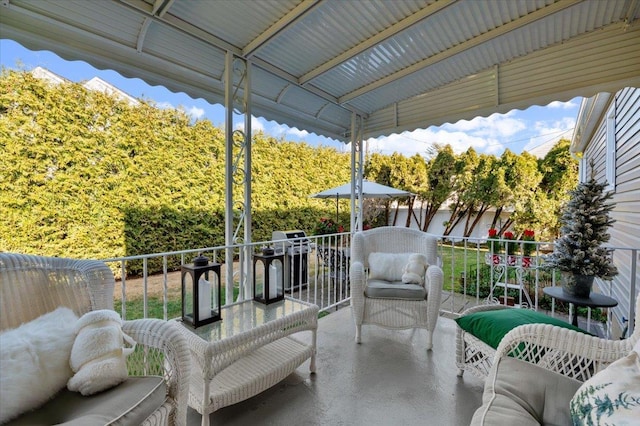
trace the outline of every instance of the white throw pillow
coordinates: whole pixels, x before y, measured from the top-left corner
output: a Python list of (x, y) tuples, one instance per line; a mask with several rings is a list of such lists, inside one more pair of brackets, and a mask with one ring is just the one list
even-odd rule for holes
[(11, 330), (0, 333), (0, 423), (3, 423), (43, 404), (64, 387), (72, 372), (68, 362), (75, 336), (75, 327), (78, 317), (70, 308), (61, 307), (53, 311)]
[(406, 284), (424, 284), (424, 276), (428, 265), (427, 263), (427, 259), (425, 255), (414, 253), (409, 258), (409, 262), (405, 265), (404, 272), (402, 276), (402, 282)]
[(405, 267), (409, 261), (410, 256), (415, 253), (391, 253), (373, 252), (369, 254), (368, 262), (369, 266), (369, 279), (385, 280), (392, 282), (401, 282)]
[(74, 341), (70, 359), (71, 368), (75, 374), (69, 380), (67, 386), (69, 390), (79, 392), (85, 396), (97, 393), (117, 385), (127, 379), (128, 375), (126, 363), (126, 357), (135, 349), (135, 341), (121, 330), (122, 320), (117, 312), (110, 310), (96, 310), (83, 315), (76, 323), (77, 336)]
[(637, 425), (640, 419), (640, 340), (635, 346), (633, 351), (627, 356), (614, 362), (582, 384), (570, 402), (571, 417), (574, 425)]

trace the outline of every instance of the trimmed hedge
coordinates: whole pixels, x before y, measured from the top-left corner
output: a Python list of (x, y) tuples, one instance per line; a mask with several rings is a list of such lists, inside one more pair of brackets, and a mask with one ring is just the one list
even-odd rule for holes
[[(157, 108), (147, 101), (135, 107), (103, 93), (87, 90), (76, 82), (53, 85), (28, 73), (3, 69), (0, 81), (0, 250), (56, 256), (99, 259), (187, 249), (224, 244), (224, 132), (206, 120), (194, 121), (181, 110)], [(334, 214), (335, 203), (309, 198), (311, 194), (350, 180), (350, 157), (331, 148), (277, 140), (258, 132), (253, 141), (253, 233), (255, 241), (269, 240), (274, 229), (312, 229), (320, 216)], [(243, 186), (235, 185), (234, 200), (243, 200)], [(127, 273), (138, 274), (141, 265), (131, 261)], [(150, 272), (162, 270), (162, 263), (150, 264)], [(341, 207), (346, 222), (349, 213), (348, 204)]]

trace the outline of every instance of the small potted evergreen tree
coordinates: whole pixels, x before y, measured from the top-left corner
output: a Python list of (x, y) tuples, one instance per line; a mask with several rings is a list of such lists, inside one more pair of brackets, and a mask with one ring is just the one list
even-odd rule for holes
[(561, 271), (563, 291), (576, 297), (589, 297), (594, 278), (598, 277), (604, 280), (611, 280), (618, 272), (610, 256), (610, 251), (601, 246), (611, 239), (607, 229), (615, 222), (610, 217), (610, 211), (614, 208), (614, 204), (607, 201), (613, 197), (612, 193), (603, 191), (607, 184), (597, 182), (592, 176), (589, 181), (580, 183), (574, 190), (570, 191), (571, 198), (565, 207), (561, 219), (561, 237), (556, 240), (553, 253), (546, 257), (546, 267), (555, 268)]

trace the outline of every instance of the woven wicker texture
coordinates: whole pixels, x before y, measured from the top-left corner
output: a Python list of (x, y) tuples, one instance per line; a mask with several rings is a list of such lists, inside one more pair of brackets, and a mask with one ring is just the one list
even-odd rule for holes
[[(496, 350), (490, 346), (464, 330), (457, 325), (456, 332), (456, 364), (459, 370), (457, 376), (462, 376), (465, 370), (480, 378), (486, 378), (492, 365)], [(463, 312), (462, 315), (468, 315), (477, 312), (502, 309), (508, 309), (508, 307), (498, 304), (491, 304), (489, 305), (481, 305), (473, 307)]]
[[(185, 336), (192, 353), (193, 366), (189, 396), (189, 405), (203, 415), (203, 425), (207, 425), (209, 414), (221, 408), (247, 399), (275, 385), (290, 374), (306, 360), (310, 358), (310, 371), (315, 372), (316, 333), (319, 308), (315, 305), (295, 301), (304, 308), (226, 338), (205, 340), (186, 326), (180, 326), (181, 333)], [(291, 335), (303, 331), (312, 331), (312, 344), (304, 344), (294, 339)], [(223, 321), (234, 321), (234, 319), (223, 314)]]
[[(392, 329), (423, 328), (427, 330), (427, 349), (431, 349), (433, 334), (439, 315), (443, 282), (443, 271), (438, 265), (437, 238), (415, 229), (395, 227), (378, 227), (370, 230), (358, 232), (354, 235), (352, 243), (350, 276), (351, 288), (351, 304), (356, 326), (356, 342), (361, 342), (361, 328), (364, 323)], [(421, 253), (426, 255), (429, 266), (425, 275), (426, 300), (413, 300), (365, 297), (364, 291), (366, 284), (369, 254), (373, 252), (392, 253)]]
[[(626, 340), (608, 340), (548, 324), (529, 324), (516, 327), (504, 336), (496, 350), (457, 326), (456, 347), (456, 364), (459, 369), (459, 377), (467, 370), (479, 378), (486, 378), (495, 360), (504, 356), (512, 356), (575, 379), (584, 381), (614, 361), (627, 355), (640, 336), (640, 295), (636, 301), (636, 315), (634, 333)], [(468, 309), (462, 315), (482, 311), (500, 309), (514, 309), (501, 305), (493, 304), (479, 306)]]
[[(113, 309), (113, 298), (115, 282), (111, 270), (102, 262), (94, 260), (80, 260), (5, 253), (0, 253), (0, 330), (16, 327), (22, 323), (30, 321), (61, 306), (69, 307), (79, 316), (96, 309)], [(190, 355), (185, 342), (176, 324), (154, 319), (124, 321), (123, 330), (137, 342), (136, 351), (126, 359), (130, 375), (163, 375), (167, 385), (167, 396), (164, 405), (160, 407), (145, 421), (144, 425), (186, 425), (187, 396), (190, 367)]]
[(636, 299), (634, 332), (629, 338), (622, 340), (608, 340), (563, 328), (545, 324), (530, 324), (519, 326), (510, 331), (502, 340), (496, 351), (494, 360), (505, 356), (512, 356), (575, 379), (585, 381), (613, 362), (628, 355), (640, 337), (640, 295)]

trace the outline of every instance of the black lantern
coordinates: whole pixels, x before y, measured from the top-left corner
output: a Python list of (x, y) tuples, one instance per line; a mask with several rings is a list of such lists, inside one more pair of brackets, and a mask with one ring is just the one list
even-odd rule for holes
[[(284, 260), (284, 253), (277, 253), (271, 248), (264, 248), (261, 253), (254, 253), (253, 258), (253, 290), (254, 300), (263, 303), (268, 304), (279, 301), (284, 299), (284, 268), (283, 264)], [(256, 273), (256, 266), (259, 261), (264, 266), (264, 272), (260, 280)]]
[(187, 323), (197, 328), (197, 327), (217, 321), (221, 319), (221, 266), (219, 263), (209, 262), (208, 258), (200, 255), (193, 260), (193, 263), (182, 265), (181, 270), (182, 300), (182, 316), (183, 322)]

